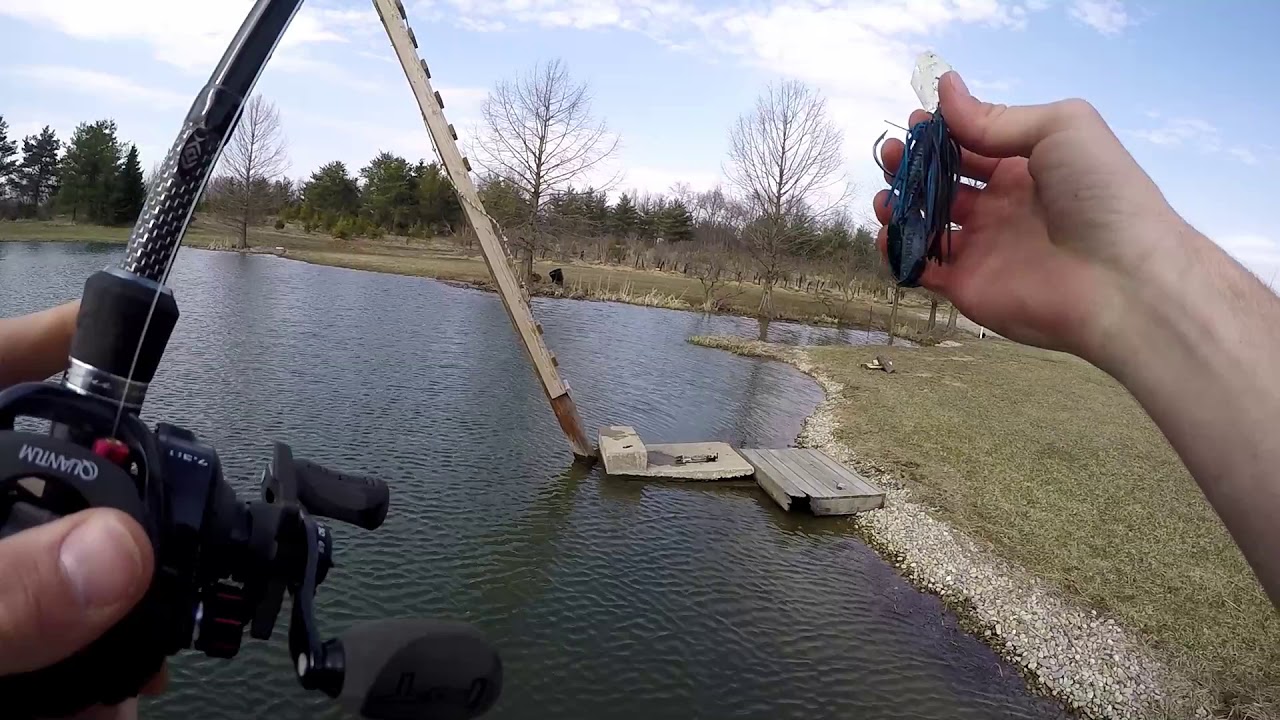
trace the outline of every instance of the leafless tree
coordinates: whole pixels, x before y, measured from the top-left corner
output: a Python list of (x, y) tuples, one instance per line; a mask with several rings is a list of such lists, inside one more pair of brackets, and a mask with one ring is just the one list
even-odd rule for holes
[[(511, 183), (528, 203), (528, 216), (521, 228), (510, 228), (509, 239), (522, 250), (524, 275), (532, 277), (533, 257), (546, 242), (546, 210), (549, 202), (612, 155), (617, 148), (617, 138), (609, 133), (604, 122), (593, 117), (587, 84), (574, 82), (562, 61), (557, 59), (539, 65), (515, 79), (499, 82), (483, 104), (481, 140), (475, 147), (476, 160), (487, 172)], [(597, 182), (594, 189), (603, 190), (610, 184)]]
[(210, 198), (214, 210), (232, 219), (238, 226), (237, 248), (248, 248), (248, 228), (258, 223), (271, 204), (271, 184), (283, 175), (288, 168), (287, 146), (277, 109), (260, 95), (255, 95), (246, 104), (235, 131), (227, 143), (219, 162), (219, 193)]
[(759, 310), (764, 317), (772, 316), (772, 288), (783, 274), (789, 258), (801, 254), (814, 238), (813, 224), (842, 205), (849, 192), (843, 177), (842, 137), (828, 116), (825, 99), (815, 90), (798, 81), (785, 81), (770, 85), (758, 99), (754, 110), (741, 116), (730, 132), (730, 151), (726, 175), (752, 211), (752, 221), (744, 228), (743, 239), (758, 268), (764, 289)]

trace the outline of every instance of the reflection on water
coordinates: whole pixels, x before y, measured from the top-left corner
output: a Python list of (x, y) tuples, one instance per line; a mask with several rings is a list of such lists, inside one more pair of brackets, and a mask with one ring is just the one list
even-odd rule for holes
[[(219, 448), (228, 477), (243, 492), (249, 490), (275, 439), (291, 442), (298, 454), (388, 479), (394, 492), (386, 525), (373, 533), (335, 526), (336, 563), (318, 598), (322, 632), (332, 634), (359, 620), (394, 615), (440, 616), (474, 621), (502, 648), (508, 684), (492, 718), (932, 718), (1051, 717), (1059, 713), (1053, 704), (1028, 696), (1013, 670), (960, 630), (936, 599), (916, 593), (850, 532), (847, 520), (786, 515), (750, 483), (698, 486), (610, 480), (568, 463), (568, 449), (496, 296), (419, 279), (321, 267), (275, 258), (183, 250), (172, 278), (182, 316), (149, 397), (148, 417), (185, 424)], [(759, 335), (756, 320), (565, 300), (538, 299), (534, 305), (589, 427), (626, 422), (654, 441), (712, 439), (757, 446), (786, 447), (822, 396), (816, 384), (786, 365), (689, 345), (694, 334)], [(250, 640), (233, 663), (185, 655), (174, 662), (172, 690), (144, 707), (144, 718), (340, 717), (336, 710), (296, 686), (285, 648), (287, 612), (269, 644)], [(0, 243), (0, 314), (15, 314), (75, 297), (87, 274), (119, 258), (123, 248)], [(860, 332), (772, 323), (768, 337), (783, 342), (855, 342)]]

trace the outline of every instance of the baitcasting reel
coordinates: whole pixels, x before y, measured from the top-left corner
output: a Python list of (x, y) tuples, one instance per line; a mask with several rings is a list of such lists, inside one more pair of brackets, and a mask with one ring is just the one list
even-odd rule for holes
[[(389, 506), (389, 488), (380, 481), (341, 474), (293, 456), (289, 446), (278, 442), (261, 484), (261, 499), (243, 503), (224, 479), (216, 452), (183, 428), (163, 423), (150, 430), (138, 416), (179, 314), (166, 281), (195, 205), (262, 69), (302, 0), (258, 0), (192, 107), (150, 191), (120, 267), (97, 272), (86, 281), (67, 370), (59, 383), (27, 383), (0, 392), (0, 539), (87, 508), (112, 507), (129, 515), (144, 528), (154, 550), (155, 572), (146, 595), (128, 616), (88, 647), (52, 667), (0, 678), (0, 714), (7, 719), (62, 717), (97, 704), (112, 705), (134, 696), (169, 656), (189, 648), (220, 659), (236, 656), (246, 624), (253, 639), (269, 639), (287, 591), (292, 599), (288, 646), (301, 686), (324, 693), (364, 717), (392, 720), (473, 718), (491, 707), (500, 692), (502, 669), (498, 655), (477, 631), (467, 625), (411, 619), (384, 620), (357, 625), (338, 639), (321, 640), (314, 612), (315, 590), (333, 566), (332, 534), (316, 517), (325, 517), (373, 530), (382, 524)], [(49, 434), (15, 431), (19, 417), (49, 421)]]
[[(167, 657), (189, 647), (218, 659), (235, 657), (247, 624), (254, 639), (270, 638), (286, 589), (292, 598), (288, 644), (301, 686), (332, 696), (350, 710), (371, 718), (452, 718), (477, 716), (492, 704), (500, 690), (501, 666), (498, 656), (470, 626), (414, 620), (381, 621), (355, 627), (339, 639), (321, 641), (314, 612), (315, 591), (333, 565), (331, 532), (314, 516), (329, 517), (373, 531), (384, 521), (390, 500), (386, 483), (342, 474), (293, 456), (288, 445), (275, 443), (273, 459), (262, 475), (262, 499), (243, 503), (224, 480), (216, 451), (182, 428), (158, 423), (153, 433), (133, 414), (125, 414), (113, 434), (117, 404), (52, 384), (29, 383), (0, 392), (0, 538), (90, 507), (112, 507), (127, 513), (145, 529), (155, 552), (155, 572), (149, 591), (132, 613), (85, 650), (48, 669), (0, 678), (0, 699), (6, 719), (62, 717), (96, 704), (115, 704), (135, 695)], [(63, 438), (12, 430), (18, 416), (51, 420)]]

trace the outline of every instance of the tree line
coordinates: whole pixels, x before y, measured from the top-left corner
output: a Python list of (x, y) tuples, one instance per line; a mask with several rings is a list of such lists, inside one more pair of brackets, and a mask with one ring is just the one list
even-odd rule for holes
[[(574, 80), (563, 62), (554, 59), (495, 85), (481, 108), (481, 130), (468, 149), (475, 162), (477, 187), (486, 211), (500, 226), (526, 277), (532, 279), (534, 260), (580, 260), (675, 270), (699, 278), (713, 306), (737, 283), (752, 281), (763, 286), (760, 314), (771, 316), (773, 288), (789, 284), (807, 289), (850, 287), (854, 281), (888, 287), (870, 232), (849, 213), (841, 134), (828, 113), (825, 99), (814, 89), (797, 81), (773, 82), (727, 131), (729, 144), (723, 185), (697, 192), (679, 183), (662, 193), (619, 192), (619, 177), (606, 171), (620, 140), (593, 112), (588, 84)], [(276, 107), (260, 95), (250, 99), (198, 207), (234, 226), (237, 246), (247, 247), (251, 228), (270, 222), (342, 239), (451, 236), (470, 244), (467, 218), (445, 170), (437, 163), (382, 151), (357, 170), (335, 160), (294, 181), (288, 178), (288, 146)], [(64, 145), (49, 128), (23, 139), (21, 156), (0, 119), (0, 188), (6, 189), (9, 215), (38, 217), (61, 211), (82, 222), (131, 223), (140, 210), (146, 190), (135, 147), (119, 140), (114, 121), (82, 123)]]
[(0, 115), (0, 217), (7, 219), (47, 217), (56, 211), (69, 214), (73, 219), (102, 224), (132, 223), (142, 211), (146, 193), (145, 181), (136, 145), (124, 143), (119, 137), (115, 122), (108, 119), (78, 124), (70, 139), (63, 143), (49, 126), (18, 141), (9, 137), (8, 122)]

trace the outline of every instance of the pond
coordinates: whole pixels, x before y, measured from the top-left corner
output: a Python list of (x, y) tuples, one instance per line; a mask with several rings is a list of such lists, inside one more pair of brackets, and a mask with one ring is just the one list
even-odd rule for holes
[[(276, 439), (321, 462), (385, 478), (393, 489), (386, 525), (372, 533), (334, 524), (337, 566), (319, 592), (319, 623), (327, 637), (360, 620), (399, 614), (464, 619), (480, 626), (503, 652), (507, 684), (492, 718), (920, 718), (1057, 717), (1057, 705), (1029, 695), (1015, 671), (963, 632), (936, 599), (914, 591), (850, 531), (848, 520), (784, 514), (751, 484), (717, 487), (615, 481), (571, 467), (568, 449), (496, 295), (421, 279), (309, 265), (285, 259), (183, 249), (171, 279), (182, 315), (148, 399), (147, 418), (184, 424), (218, 448), (229, 480), (247, 496)], [(534, 306), (591, 434), (602, 424), (632, 424), (651, 441), (721, 440), (753, 446), (786, 447), (823, 395), (815, 383), (789, 366), (694, 346), (684, 341), (694, 334), (756, 335), (756, 321), (608, 303), (539, 299)], [(174, 661), (171, 692), (144, 704), (143, 718), (341, 717), (329, 704), (297, 687), (285, 648), (285, 612), (270, 642), (247, 640), (231, 663), (186, 654)], [(75, 298), (89, 273), (119, 261), (123, 247), (0, 242), (0, 315), (23, 313)], [(791, 341), (812, 342), (825, 331), (800, 328)]]

